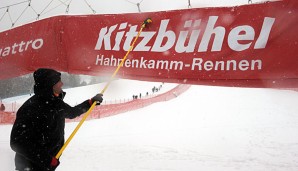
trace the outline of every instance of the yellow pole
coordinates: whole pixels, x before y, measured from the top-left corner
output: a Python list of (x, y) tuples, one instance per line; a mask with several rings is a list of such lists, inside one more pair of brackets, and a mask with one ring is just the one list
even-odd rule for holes
[[(119, 70), (120, 68), (123, 64), (128, 55), (133, 48), (136, 41), (140, 35), (142, 31), (146, 26), (146, 24), (150, 23), (153, 21), (149, 18), (142, 23), (142, 24), (140, 29), (138, 33), (126, 54), (123, 58), (121, 62), (118, 66), (116, 70), (114, 72), (110, 79), (105, 86), (101, 92), (102, 95), (106, 90), (115, 76)], [(87, 118), (91, 112), (94, 108), (96, 104), (96, 102), (93, 102), (93, 103), (82, 119), (71, 134), (67, 140), (54, 158), (59, 159), (63, 152), (70, 142), (81, 126)]]

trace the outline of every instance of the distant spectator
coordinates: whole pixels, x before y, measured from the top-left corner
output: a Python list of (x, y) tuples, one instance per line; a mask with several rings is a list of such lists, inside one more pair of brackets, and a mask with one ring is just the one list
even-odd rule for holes
[(155, 89), (155, 85), (152, 89), (152, 93), (154, 93), (156, 88)]
[(137, 99), (139, 97), (137, 95), (133, 95), (133, 99)]
[(3, 103), (2, 102), (0, 109), (0, 111), (5, 111), (5, 107)]

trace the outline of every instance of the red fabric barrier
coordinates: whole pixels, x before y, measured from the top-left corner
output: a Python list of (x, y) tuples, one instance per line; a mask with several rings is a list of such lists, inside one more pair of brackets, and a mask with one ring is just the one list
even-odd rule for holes
[[(111, 116), (129, 111), (141, 108), (157, 102), (166, 101), (175, 98), (187, 90), (190, 86), (191, 85), (179, 85), (167, 92), (150, 98), (146, 98), (134, 100), (125, 103), (113, 104), (96, 106), (92, 112), (90, 114), (87, 119), (87, 120), (94, 119)], [(14, 121), (16, 116), (15, 113), (7, 112), (0, 111), (0, 124), (12, 124)], [(81, 120), (83, 116), (81, 116), (74, 119), (68, 119), (65, 121), (70, 122), (79, 121)]]
[(140, 35), (135, 47), (129, 55), (117, 76), (124, 78), (141, 80), (225, 86), (250, 87), (298, 87), (298, 62), (297, 58), (298, 2), (294, 0), (281, 1), (232, 7), (202, 8), (168, 11), (141, 13), (102, 15), (58, 16), (32, 23), (0, 33), (0, 79), (9, 78), (29, 73), (40, 67), (50, 67), (58, 70), (76, 74), (99, 75), (110, 75), (128, 50), (139, 29), (141, 24), (147, 17), (151, 17), (153, 21)]
[[(151, 98), (146, 98), (133, 100), (129, 102), (125, 103), (108, 105), (104, 105), (96, 107), (92, 113), (90, 115), (88, 119), (93, 119), (111, 116), (114, 115), (125, 112), (134, 110), (145, 107), (154, 103), (158, 102), (167, 101), (177, 97), (178, 96), (183, 93), (190, 88), (190, 85), (178, 85), (178, 86), (171, 90), (165, 93), (156, 96)], [(75, 120), (77, 121), (82, 120), (79, 118)]]
[(15, 113), (7, 112), (0, 111), (0, 124), (10, 124), (14, 123), (15, 119), (16, 115), (15, 117)]

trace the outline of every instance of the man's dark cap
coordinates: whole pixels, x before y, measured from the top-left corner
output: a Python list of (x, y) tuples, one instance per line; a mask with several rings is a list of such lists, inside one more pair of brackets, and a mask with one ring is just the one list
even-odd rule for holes
[(61, 80), (61, 73), (56, 71), (52, 69), (46, 68), (40, 68), (36, 70), (33, 75), (35, 83), (35, 86), (42, 87), (51, 87), (51, 88), (57, 83)]

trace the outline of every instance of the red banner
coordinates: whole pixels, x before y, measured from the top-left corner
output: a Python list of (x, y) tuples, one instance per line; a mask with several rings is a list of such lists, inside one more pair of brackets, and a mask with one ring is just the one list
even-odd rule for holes
[(129, 54), (117, 76), (123, 78), (156, 81), (226, 86), (249, 87), (298, 87), (298, 62), (297, 58), (298, 38), (297, 34), (298, 26), (297, 2), (293, 0), (283, 1), (233, 7), (203, 8), (169, 11), (142, 13), (101, 15), (60, 16), (42, 20), (0, 33), (0, 65), (1, 69), (0, 80), (29, 73), (40, 67), (48, 67), (75, 74), (110, 76), (127, 52), (138, 32), (143, 21), (149, 17), (154, 21), (141, 32), (133, 50)]

